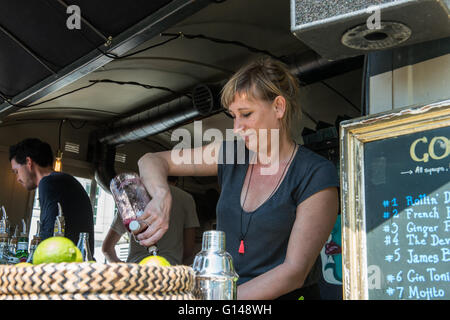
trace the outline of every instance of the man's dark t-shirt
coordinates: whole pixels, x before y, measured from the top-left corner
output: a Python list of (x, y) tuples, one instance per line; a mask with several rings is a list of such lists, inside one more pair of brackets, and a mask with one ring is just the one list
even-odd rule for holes
[(88, 195), (82, 185), (72, 176), (68, 174), (59, 172), (54, 172), (40, 180), (39, 187), (39, 198), (41, 210), (40, 219), (41, 226), (40, 235), (42, 240), (53, 236), (55, 220), (58, 213), (58, 201), (61, 205), (65, 222), (65, 236), (77, 244), (80, 232), (89, 232), (89, 243), (92, 254), (94, 254), (94, 227), (92, 206)]

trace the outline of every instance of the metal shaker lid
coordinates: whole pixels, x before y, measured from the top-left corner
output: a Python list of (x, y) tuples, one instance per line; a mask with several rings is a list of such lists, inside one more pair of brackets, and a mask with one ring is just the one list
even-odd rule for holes
[(225, 234), (223, 231), (211, 230), (210, 231), (206, 231), (203, 233), (202, 244), (202, 250), (210, 250), (221, 251), (225, 251)]

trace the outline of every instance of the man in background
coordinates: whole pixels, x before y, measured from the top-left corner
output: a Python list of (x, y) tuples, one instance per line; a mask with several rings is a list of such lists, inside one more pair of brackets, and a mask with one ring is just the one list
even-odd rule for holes
[[(173, 265), (190, 264), (194, 253), (196, 228), (199, 227), (199, 223), (194, 199), (190, 194), (176, 186), (177, 177), (168, 177), (169, 184), (173, 199), (172, 210), (171, 217), (168, 230), (164, 236), (160, 239), (156, 245), (158, 249), (158, 255), (162, 256), (168, 260)], [(116, 212), (114, 220), (102, 246), (103, 253), (108, 262), (122, 262), (116, 255), (115, 246), (123, 234), (127, 232), (123, 224), (120, 214)], [(129, 246), (129, 253), (126, 262), (130, 262), (139, 263), (141, 260), (149, 255), (147, 248), (136, 242), (132, 233), (128, 233), (130, 239)]]
[(77, 244), (80, 232), (89, 232), (89, 244), (93, 256), (94, 253), (94, 226), (92, 205), (90, 199), (82, 185), (72, 176), (66, 173), (53, 171), (53, 164), (54, 158), (51, 146), (47, 143), (35, 138), (28, 138), (18, 143), (9, 147), (9, 159), (11, 163), (12, 171), (17, 175), (17, 181), (21, 184), (29, 191), (35, 190), (37, 187), (39, 192), (40, 211), (40, 236), (42, 240), (53, 236), (56, 217), (58, 214), (58, 202), (60, 203), (65, 221), (65, 236)]

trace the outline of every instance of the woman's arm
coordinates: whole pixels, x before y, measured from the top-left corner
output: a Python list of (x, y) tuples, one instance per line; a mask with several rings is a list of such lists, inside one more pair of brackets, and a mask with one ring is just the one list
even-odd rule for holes
[[(167, 180), (167, 176), (213, 176), (217, 174), (217, 167), (219, 150), (221, 142), (214, 142), (205, 146), (192, 149), (186, 149), (167, 151), (155, 153), (148, 153), (139, 159), (138, 164), (141, 179), (152, 199), (147, 206), (143, 215), (138, 219), (144, 227), (138, 231), (137, 238), (143, 246), (149, 246), (155, 243), (164, 235), (168, 228), (169, 223), (172, 199)], [(186, 159), (184, 163), (180, 162), (180, 159)], [(145, 231), (141, 232), (145, 227)]]
[(237, 298), (247, 300), (253, 299), (257, 300), (266, 299), (274, 299), (301, 287), (332, 230), (336, 220), (338, 211), (338, 194), (336, 187), (325, 189), (316, 193), (297, 206), (296, 217), (291, 233), (288, 245), (286, 257), (284, 263), (265, 273), (243, 284), (238, 287)]

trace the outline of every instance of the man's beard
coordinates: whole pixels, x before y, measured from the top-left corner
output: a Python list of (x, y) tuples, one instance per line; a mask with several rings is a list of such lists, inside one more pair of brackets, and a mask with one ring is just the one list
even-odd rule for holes
[(34, 182), (35, 179), (34, 178), (33, 174), (30, 173), (27, 178), (23, 185), (28, 191), (32, 191), (36, 189), (37, 187), (37, 186)]
[(32, 191), (36, 189), (37, 187), (33, 182), (29, 181), (25, 186), (24, 184), (25, 188), (29, 191)]

